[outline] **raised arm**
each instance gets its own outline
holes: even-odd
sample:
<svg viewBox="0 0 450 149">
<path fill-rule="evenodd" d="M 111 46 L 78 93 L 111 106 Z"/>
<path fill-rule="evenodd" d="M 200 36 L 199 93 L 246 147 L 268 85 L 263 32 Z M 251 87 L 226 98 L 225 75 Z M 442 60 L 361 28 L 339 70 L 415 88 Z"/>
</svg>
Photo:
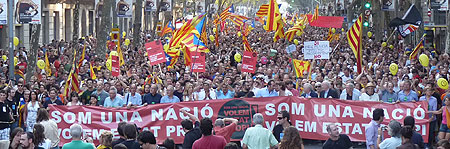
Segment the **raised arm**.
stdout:
<svg viewBox="0 0 450 149">
<path fill-rule="evenodd" d="M 193 121 L 193 122 L 198 121 L 200 120 L 195 116 L 194 115 L 187 112 L 186 110 L 182 109 L 179 111 L 181 112 L 189 117 L 189 119 Z"/>
<path fill-rule="evenodd" d="M 233 123 L 238 124 L 238 120 L 233 118 L 224 118 L 224 120 L 223 118 L 224 122 L 229 122 Z"/>
</svg>

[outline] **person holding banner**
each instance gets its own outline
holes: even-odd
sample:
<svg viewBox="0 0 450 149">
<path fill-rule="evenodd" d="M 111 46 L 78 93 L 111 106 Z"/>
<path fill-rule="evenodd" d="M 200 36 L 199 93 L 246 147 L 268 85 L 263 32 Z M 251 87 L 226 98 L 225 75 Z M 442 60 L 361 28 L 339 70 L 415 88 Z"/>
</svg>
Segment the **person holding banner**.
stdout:
<svg viewBox="0 0 450 149">
<path fill-rule="evenodd" d="M 175 97 L 173 93 L 174 91 L 174 87 L 171 85 L 170 85 L 166 88 L 167 90 L 167 95 L 162 97 L 161 100 L 160 104 L 161 103 L 175 103 L 180 102 L 180 100 L 176 95 Z"/>
<path fill-rule="evenodd" d="M 125 104 L 123 100 L 123 99 L 118 96 L 117 95 L 117 89 L 115 87 L 111 87 L 109 93 L 110 96 L 109 97 L 105 99 L 104 106 L 105 107 L 114 107 L 116 108 L 123 107 Z"/>
<path fill-rule="evenodd" d="M 301 97 L 310 98 L 318 98 L 318 95 L 315 91 L 314 93 L 314 89 L 310 83 L 305 83 L 303 86 L 303 92 L 301 96 Z"/>
<path fill-rule="evenodd" d="M 318 97 L 323 98 L 332 98 L 337 99 L 339 98 L 338 93 L 334 90 L 333 90 L 331 85 L 329 81 L 324 81 L 321 83 L 321 87 L 322 91 L 320 92 L 320 96 Z"/>
<path fill-rule="evenodd" d="M 261 89 L 256 93 L 255 97 L 274 97 L 279 95 L 279 94 L 276 89 L 278 88 L 278 87 L 277 83 L 273 80 L 271 80 L 270 82 L 269 80 L 267 87 Z"/>
</svg>

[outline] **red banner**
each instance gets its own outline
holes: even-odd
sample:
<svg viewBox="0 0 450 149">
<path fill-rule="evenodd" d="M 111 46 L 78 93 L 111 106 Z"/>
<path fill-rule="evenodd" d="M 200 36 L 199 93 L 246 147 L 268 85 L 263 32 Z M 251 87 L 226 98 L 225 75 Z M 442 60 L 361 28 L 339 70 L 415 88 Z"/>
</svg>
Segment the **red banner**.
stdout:
<svg viewBox="0 0 450 149">
<path fill-rule="evenodd" d="M 244 51 L 243 55 L 243 59 L 241 71 L 244 72 L 255 73 L 256 69 L 257 57 L 257 53 L 255 52 Z"/>
<path fill-rule="evenodd" d="M 312 26 L 328 28 L 341 28 L 344 20 L 344 17 L 336 16 L 319 16 L 317 20 L 315 20 L 311 23 L 309 24 Z M 310 20 L 311 20 L 312 15 L 307 15 L 309 21 Z"/>
<path fill-rule="evenodd" d="M 147 43 L 145 45 L 147 52 L 150 63 L 150 65 L 156 65 L 167 61 L 166 60 L 165 54 L 163 50 L 163 48 L 159 40 L 156 41 Z"/>
<path fill-rule="evenodd" d="M 211 117 L 213 121 L 219 117 L 235 118 L 239 120 L 239 124 L 232 136 L 232 140 L 240 140 L 243 136 L 246 129 L 253 126 L 252 121 L 252 115 L 256 113 L 262 113 L 264 117 L 264 126 L 271 130 L 277 125 L 277 113 L 282 110 L 289 110 L 292 125 L 298 129 L 303 139 L 326 140 L 329 136 L 326 130 L 326 126 L 332 122 L 339 126 L 341 133 L 348 134 L 352 141 L 365 141 L 365 128 L 371 120 L 372 112 L 375 108 L 381 108 L 385 109 L 385 118 L 382 125 L 386 125 L 392 120 L 396 120 L 402 123 L 404 118 L 409 115 L 413 116 L 416 121 L 416 131 L 423 136 L 425 141 L 428 136 L 428 125 L 427 121 L 428 117 L 427 110 L 428 104 L 424 102 L 390 104 L 378 102 L 372 102 L 354 101 L 330 99 L 308 99 L 297 97 L 268 97 L 266 98 L 245 98 L 222 100 L 213 100 L 189 102 L 184 102 L 172 104 L 162 104 L 150 105 L 130 110 L 123 108 L 107 108 L 92 106 L 60 106 L 50 105 L 50 116 L 58 125 L 61 141 L 61 145 L 70 141 L 70 131 L 69 127 L 74 123 L 80 123 L 83 127 L 85 136 L 91 136 L 98 143 L 99 136 L 103 130 L 109 130 L 113 132 L 114 138 L 118 139 L 117 124 L 122 121 L 125 121 L 136 124 L 144 130 L 149 130 L 154 133 L 158 143 L 162 143 L 167 137 L 173 138 L 177 144 L 182 144 L 184 137 L 184 132 L 180 123 L 184 119 L 189 118 L 179 111 L 184 109 L 201 119 L 205 117 Z"/>
<path fill-rule="evenodd" d="M 192 72 L 205 72 L 205 66 L 206 68 L 205 60 L 206 62 L 205 57 L 205 53 L 203 52 L 198 52 L 195 51 L 191 52 L 192 56 L 191 55 L 192 67 Z"/>
<path fill-rule="evenodd" d="M 120 69 L 119 57 L 114 55 L 112 55 L 111 58 L 111 73 L 112 73 L 111 75 L 115 77 L 119 76 L 120 75 L 120 71 L 119 67 Z"/>
</svg>

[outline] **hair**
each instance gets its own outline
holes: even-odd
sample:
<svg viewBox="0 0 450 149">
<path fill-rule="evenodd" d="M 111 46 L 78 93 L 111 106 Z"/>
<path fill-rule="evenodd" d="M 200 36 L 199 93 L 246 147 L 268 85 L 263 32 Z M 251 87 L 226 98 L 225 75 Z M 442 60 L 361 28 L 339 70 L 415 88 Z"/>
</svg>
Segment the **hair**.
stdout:
<svg viewBox="0 0 450 149">
<path fill-rule="evenodd" d="M 415 119 L 411 116 L 407 116 L 406 118 L 405 116 L 404 122 L 404 126 L 408 126 L 412 128 L 415 126 Z"/>
<path fill-rule="evenodd" d="M 81 125 L 77 124 L 74 124 L 70 126 L 70 134 L 72 137 L 73 138 L 81 138 L 81 137 L 83 130 Z"/>
<path fill-rule="evenodd" d="M 346 85 L 350 86 L 350 87 L 354 88 L 356 86 L 352 83 L 347 83 Z"/>
<path fill-rule="evenodd" d="M 37 102 L 38 98 L 38 94 L 37 91 L 33 90 L 30 90 L 29 99 L 31 102 L 32 98 L 32 93 L 34 93 L 36 97 L 35 101 L 36 100 Z"/>
<path fill-rule="evenodd" d="M 34 134 L 31 132 L 26 132 L 22 133 L 27 135 L 27 137 L 28 141 L 29 139 L 33 139 L 33 144 L 35 142 L 34 138 Z"/>
<path fill-rule="evenodd" d="M 120 122 L 118 125 L 118 128 L 117 129 L 120 136 L 124 136 L 123 128 L 124 129 L 123 127 L 128 123 L 124 122 Z"/>
<path fill-rule="evenodd" d="M 336 125 L 334 124 L 328 124 L 326 129 L 329 134 L 331 131 L 331 126 Z"/>
<path fill-rule="evenodd" d="M 154 135 L 151 131 L 145 130 L 146 131 L 142 131 L 139 135 L 137 139 L 139 141 L 143 142 L 144 144 L 147 143 L 152 144 L 156 144 L 156 139 Z"/>
<path fill-rule="evenodd" d="M 24 132 L 23 128 L 17 127 L 11 131 L 10 136 L 10 142 L 13 142 L 14 137 L 18 134 L 22 134 Z"/>
<path fill-rule="evenodd" d="M 123 130 L 124 136 L 128 139 L 136 139 L 137 135 L 137 130 L 135 125 L 133 124 L 127 124 L 123 126 Z"/>
<path fill-rule="evenodd" d="M 314 90 L 313 86 L 309 83 L 305 83 L 304 86 L 308 88 L 312 91 Z"/>
<path fill-rule="evenodd" d="M 78 93 L 74 92 L 73 91 L 70 95 L 70 99 L 69 97 L 71 103 L 72 99 L 72 97 L 77 97 L 80 102 L 80 99 Z"/>
<path fill-rule="evenodd" d="M 262 125 L 264 120 L 263 115 L 260 113 L 255 113 L 257 114 L 253 115 L 253 122 L 256 124 L 261 124 Z"/>
<path fill-rule="evenodd" d="M 203 118 L 200 122 L 200 127 L 201 131 L 204 136 L 208 136 L 212 134 L 213 124 L 211 119 L 209 118 Z"/>
<path fill-rule="evenodd" d="M 193 122 L 192 121 L 188 119 L 184 119 L 184 121 L 183 119 L 181 123 L 182 127 L 183 128 L 189 130 L 193 129 Z"/>
<path fill-rule="evenodd" d="M 290 116 L 289 112 L 285 111 L 287 110 L 281 110 L 283 111 L 279 111 L 279 114 L 283 115 L 282 116 L 282 118 L 287 118 L 287 120 L 290 124 L 291 123 L 290 120 Z"/>
<path fill-rule="evenodd" d="M 36 123 L 38 123 L 42 121 L 48 121 L 50 116 L 49 115 L 49 114 L 46 109 L 42 108 L 40 108 L 37 113 Z"/>
<path fill-rule="evenodd" d="M 0 94 L 7 94 L 5 90 L 0 90 Z"/>
<path fill-rule="evenodd" d="M 113 133 L 112 135 L 111 131 L 106 131 L 102 132 L 102 133 L 100 137 L 102 138 L 100 138 L 102 141 L 102 145 L 106 146 L 107 147 L 112 147 Z"/>
<path fill-rule="evenodd" d="M 232 142 L 229 143 L 228 142 L 224 148 L 225 149 L 239 149 L 239 147 L 236 143 Z"/>
<path fill-rule="evenodd" d="M 401 126 L 400 122 L 399 122 L 395 120 L 391 120 L 388 126 L 389 126 L 390 130 L 390 134 L 388 135 L 395 137 L 400 137 L 400 131 L 402 126 Z"/>
<path fill-rule="evenodd" d="M 408 126 L 405 126 L 401 128 L 400 132 L 402 136 L 403 137 L 407 139 L 411 139 L 413 135 L 413 130 L 412 128 Z"/>
<path fill-rule="evenodd" d="M 380 120 L 381 117 L 384 117 L 384 110 L 380 108 L 378 108 L 374 110 L 373 113 L 373 120 L 377 121 Z"/>
<path fill-rule="evenodd" d="M 120 143 L 121 144 L 117 144 L 112 148 L 115 149 L 127 149 L 127 145 L 126 147 L 125 145 Z"/>
<path fill-rule="evenodd" d="M 174 140 L 171 138 L 165 138 L 167 139 L 163 142 L 162 146 L 167 148 L 168 149 L 175 149 L 176 147 Z"/>
<path fill-rule="evenodd" d="M 44 131 L 45 129 L 43 125 L 38 123 L 37 122 L 34 126 L 33 131 L 34 139 L 33 143 L 37 146 L 45 141 L 45 136 Z"/>
<path fill-rule="evenodd" d="M 284 135 L 282 140 L 280 144 L 279 149 L 302 149 L 302 145 L 303 143 L 298 130 L 295 127 L 291 126 L 283 130 Z"/>
<path fill-rule="evenodd" d="M 449 140 L 439 140 L 437 144 L 438 144 L 438 147 L 442 147 L 446 149 L 449 149 L 450 148 L 450 144 Z"/>
<path fill-rule="evenodd" d="M 214 126 L 218 126 L 222 127 L 225 126 L 225 123 L 223 119 L 217 119 L 215 122 Z"/>
<path fill-rule="evenodd" d="M 110 89 L 110 91 L 112 91 L 116 93 L 117 93 L 117 89 L 113 86 L 111 86 Z"/>
<path fill-rule="evenodd" d="M 328 81 L 324 81 L 320 84 L 323 86 L 323 85 L 327 85 L 328 88 L 332 88 L 331 83 Z"/>
</svg>

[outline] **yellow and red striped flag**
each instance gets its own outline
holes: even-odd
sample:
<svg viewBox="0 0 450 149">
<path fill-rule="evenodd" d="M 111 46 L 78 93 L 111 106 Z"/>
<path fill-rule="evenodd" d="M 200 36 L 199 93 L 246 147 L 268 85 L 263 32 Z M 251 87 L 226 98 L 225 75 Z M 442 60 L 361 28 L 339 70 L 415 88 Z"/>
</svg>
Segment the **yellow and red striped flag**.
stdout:
<svg viewBox="0 0 450 149">
<path fill-rule="evenodd" d="M 320 6 L 316 5 L 316 10 L 315 8 L 314 13 L 311 19 L 310 23 L 311 23 L 318 19 L 319 13 L 318 9 L 320 8 L 318 7 Z"/>
<path fill-rule="evenodd" d="M 51 76 L 52 72 L 51 73 L 50 63 L 48 58 L 48 54 L 47 50 L 44 50 L 45 58 L 45 69 L 44 67 L 46 74 L 47 72 L 47 76 Z"/>
<path fill-rule="evenodd" d="M 362 39 L 361 41 L 362 35 L 362 19 L 363 21 L 362 14 L 361 14 L 357 20 L 351 28 L 347 32 L 347 36 L 348 42 L 356 58 L 357 66 L 357 71 L 359 75 L 362 71 L 362 55 L 363 55 L 361 47 Z"/>
<path fill-rule="evenodd" d="M 331 42 L 332 41 L 334 36 L 333 35 L 332 30 L 330 27 L 329 30 L 328 35 L 326 39 L 327 40 Z"/>
<path fill-rule="evenodd" d="M 166 25 L 166 27 L 165 25 L 160 35 L 160 37 L 162 37 L 166 34 L 172 32 L 173 32 L 174 28 L 172 26 L 172 21 L 169 21 Z"/>
<path fill-rule="evenodd" d="M 231 14 L 229 17 L 231 21 L 232 22 L 236 25 L 240 27 L 244 24 L 244 21 L 249 19 L 249 18 L 244 16 L 235 14 Z"/>
<path fill-rule="evenodd" d="M 289 30 L 285 33 L 285 37 L 288 41 L 292 41 L 294 38 L 297 32 L 303 32 L 303 30 L 301 22 L 298 23 L 292 27 L 288 29 Z"/>
<path fill-rule="evenodd" d="M 273 37 L 274 42 L 278 41 L 280 39 L 285 37 L 284 34 L 285 34 L 284 31 L 283 26 L 283 22 L 281 22 L 281 19 L 277 24 L 277 29 L 274 35 L 274 39 Z"/>
<path fill-rule="evenodd" d="M 78 62 L 78 65 L 76 66 L 81 67 L 85 58 L 86 45 L 85 43 L 83 49 L 82 54 Z"/>
<path fill-rule="evenodd" d="M 96 77 L 95 72 L 93 68 L 92 63 L 89 63 L 90 67 L 90 75 L 92 80 L 96 80 Z"/>
<path fill-rule="evenodd" d="M 263 6 L 262 4 L 256 14 L 256 16 L 262 17 L 267 15 L 269 7 L 269 4 L 263 4 Z"/>
<path fill-rule="evenodd" d="M 292 63 L 293 63 L 296 74 L 296 78 L 303 77 L 303 73 L 306 71 L 309 72 L 310 68 L 310 63 L 309 61 L 305 61 L 294 59 L 292 59 Z"/>
<path fill-rule="evenodd" d="M 410 60 L 415 59 L 417 59 L 417 56 L 420 50 L 420 49 L 424 48 L 424 38 L 426 34 L 424 34 L 419 43 L 419 44 L 416 45 L 414 49 L 411 53 L 409 57 Z"/>
<path fill-rule="evenodd" d="M 278 27 L 283 27 L 281 17 L 282 17 L 279 11 L 278 5 L 276 1 L 277 0 L 270 0 L 270 1 L 267 14 L 266 13 L 267 18 L 265 26 L 264 24 L 264 29 L 269 32 L 270 31 L 275 31 L 279 32 Z M 284 31 L 282 36 L 284 37 Z M 278 24 L 281 23 L 281 25 Z"/>
</svg>

